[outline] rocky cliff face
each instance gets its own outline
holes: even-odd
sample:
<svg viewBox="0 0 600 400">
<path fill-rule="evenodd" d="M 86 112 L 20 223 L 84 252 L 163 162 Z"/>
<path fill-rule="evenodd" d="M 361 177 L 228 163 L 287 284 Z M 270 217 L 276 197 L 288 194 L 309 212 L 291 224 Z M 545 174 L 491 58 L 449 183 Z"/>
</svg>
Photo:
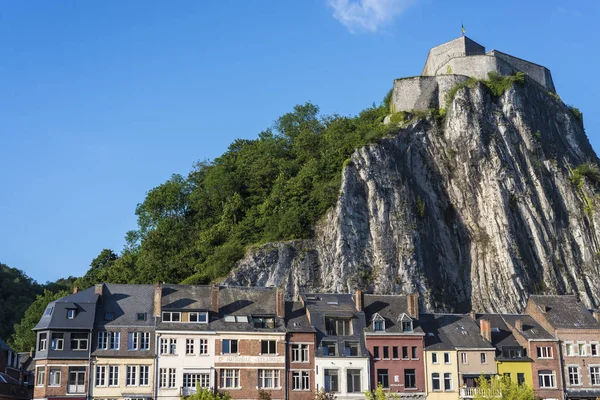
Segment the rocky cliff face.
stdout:
<svg viewBox="0 0 600 400">
<path fill-rule="evenodd" d="M 432 118 L 415 121 L 380 143 L 357 149 L 344 169 L 338 202 L 316 226 L 314 239 L 269 244 L 249 251 L 226 280 L 227 284 L 285 286 L 292 297 L 300 291 L 351 291 L 360 288 L 377 293 L 404 293 L 418 291 L 425 306 L 432 310 L 512 312 L 521 308 L 529 293 L 576 293 L 590 307 L 600 305 L 600 218 L 595 209 L 595 189 L 589 180 L 580 188 L 569 180 L 574 168 L 583 163 L 597 160 L 580 122 L 565 105 L 548 94 L 532 81 L 522 86 L 514 86 L 495 99 L 483 85 L 459 90 L 449 108 L 444 123 L 438 123 Z"/>
</svg>

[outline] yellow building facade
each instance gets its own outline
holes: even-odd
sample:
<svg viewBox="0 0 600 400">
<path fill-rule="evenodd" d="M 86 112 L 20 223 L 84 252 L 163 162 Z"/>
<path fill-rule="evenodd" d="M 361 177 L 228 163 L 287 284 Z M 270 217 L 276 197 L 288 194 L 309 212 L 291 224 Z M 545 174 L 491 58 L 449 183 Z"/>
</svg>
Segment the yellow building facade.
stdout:
<svg viewBox="0 0 600 400">
<path fill-rule="evenodd" d="M 426 350 L 424 353 L 425 359 L 426 391 L 428 400 L 455 400 L 459 398 L 459 384 L 458 380 L 459 376 L 458 367 L 457 350 Z"/>
<path fill-rule="evenodd" d="M 512 382 L 517 382 L 523 384 L 523 383 L 533 388 L 532 368 L 530 360 L 521 360 L 515 361 L 501 360 L 497 360 L 497 365 L 498 375 L 503 376 L 509 376 Z"/>
<path fill-rule="evenodd" d="M 130 399 L 153 398 L 154 382 L 154 358 L 133 358 L 97 357 L 92 364 L 91 385 L 91 397 L 94 399 Z"/>
</svg>

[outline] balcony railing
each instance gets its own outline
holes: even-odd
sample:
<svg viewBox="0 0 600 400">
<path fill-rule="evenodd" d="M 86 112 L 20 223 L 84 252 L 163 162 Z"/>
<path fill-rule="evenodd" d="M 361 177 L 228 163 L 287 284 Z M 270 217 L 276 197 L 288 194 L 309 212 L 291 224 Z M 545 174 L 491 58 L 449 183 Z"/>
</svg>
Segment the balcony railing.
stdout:
<svg viewBox="0 0 600 400">
<path fill-rule="evenodd" d="M 68 387 L 68 393 L 85 393 L 85 385 L 71 384 L 69 384 Z"/>
<path fill-rule="evenodd" d="M 490 389 L 483 389 L 475 387 L 466 387 L 460 389 L 460 398 L 473 398 L 477 394 L 481 394 L 487 397 L 496 397 L 500 398 L 502 393 L 498 390 Z"/>
</svg>

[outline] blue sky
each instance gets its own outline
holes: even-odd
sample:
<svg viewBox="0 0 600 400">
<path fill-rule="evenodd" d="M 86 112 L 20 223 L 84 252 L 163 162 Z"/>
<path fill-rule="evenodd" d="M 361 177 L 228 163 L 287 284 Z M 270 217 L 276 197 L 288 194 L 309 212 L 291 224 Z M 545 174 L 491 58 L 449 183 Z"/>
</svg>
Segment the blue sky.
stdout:
<svg viewBox="0 0 600 400">
<path fill-rule="evenodd" d="M 375 102 L 379 103 L 395 78 L 420 74 L 429 48 L 459 36 L 462 21 L 469 37 L 490 49 L 494 48 L 550 67 L 560 97 L 583 110 L 587 133 L 596 151 L 600 148 L 598 104 L 598 22 L 600 1 L 408 1 L 404 0 L 192 1 L 0 1 L 0 262 L 19 268 L 40 282 L 85 273 L 91 261 L 103 248 L 122 250 L 125 232 L 136 227 L 135 205 L 143 200 L 146 192 L 176 173 L 186 174 L 195 161 L 216 158 L 235 138 L 253 138 L 296 104 L 311 100 L 325 113 L 354 114 Z"/>
</svg>

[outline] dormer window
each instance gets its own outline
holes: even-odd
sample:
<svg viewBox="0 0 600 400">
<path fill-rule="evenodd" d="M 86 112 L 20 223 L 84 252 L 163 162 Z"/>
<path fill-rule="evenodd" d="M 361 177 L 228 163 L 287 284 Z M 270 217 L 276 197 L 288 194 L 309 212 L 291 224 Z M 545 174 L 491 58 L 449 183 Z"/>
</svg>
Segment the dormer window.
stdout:
<svg viewBox="0 0 600 400">
<path fill-rule="evenodd" d="M 67 312 L 67 319 L 74 319 L 76 315 L 76 310 L 74 309 L 68 309 Z"/>
<path fill-rule="evenodd" d="M 325 319 L 325 323 L 327 335 L 332 336 L 347 336 L 352 335 L 351 325 L 351 320 L 344 318 L 337 318 L 329 317 Z"/>
<path fill-rule="evenodd" d="M 145 313 L 137 313 L 137 321 L 146 321 L 147 317 L 147 314 Z"/>
<path fill-rule="evenodd" d="M 373 330 L 376 332 L 384 332 L 385 330 L 385 320 L 378 314 L 376 314 L 373 319 Z"/>
<path fill-rule="evenodd" d="M 254 316 L 252 319 L 254 328 L 274 328 L 275 326 L 275 321 L 274 317 L 260 317 Z"/>
<path fill-rule="evenodd" d="M 412 332 L 413 330 L 413 322 L 411 318 L 406 314 L 404 312 L 399 318 L 399 322 L 401 323 L 401 327 L 403 332 Z"/>
<path fill-rule="evenodd" d="M 50 316 L 52 314 L 53 308 L 54 307 L 51 306 L 47 307 L 44 313 L 44 316 Z"/>
<path fill-rule="evenodd" d="M 206 323 L 208 322 L 208 313 L 206 312 L 190 312 L 189 315 L 189 322 Z"/>
</svg>

